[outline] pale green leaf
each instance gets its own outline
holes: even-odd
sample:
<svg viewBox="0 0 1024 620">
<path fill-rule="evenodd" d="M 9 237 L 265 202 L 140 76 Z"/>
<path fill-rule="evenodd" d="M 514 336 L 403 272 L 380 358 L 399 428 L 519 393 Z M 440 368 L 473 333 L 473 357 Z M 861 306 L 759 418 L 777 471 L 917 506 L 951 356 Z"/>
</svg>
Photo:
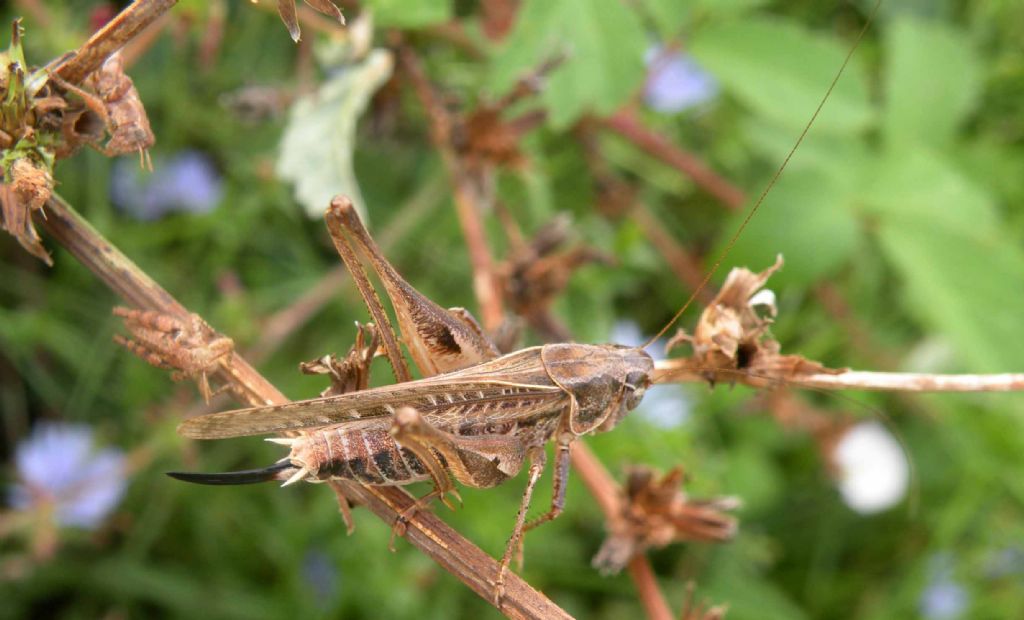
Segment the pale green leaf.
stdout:
<svg viewBox="0 0 1024 620">
<path fill-rule="evenodd" d="M 659 36 L 663 39 L 669 39 L 676 36 L 683 30 L 684 26 L 694 9 L 695 2 L 691 0 L 643 0 L 642 7 L 646 15 L 655 28 Z"/>
<path fill-rule="evenodd" d="M 335 74 L 313 95 L 302 98 L 293 106 L 282 140 L 276 171 L 280 178 L 294 182 L 296 198 L 311 217 L 320 218 L 334 195 L 343 194 L 350 198 L 362 214 L 366 213 L 361 192 L 353 171 L 353 154 L 355 147 L 357 121 L 372 96 L 391 75 L 393 67 L 392 53 L 385 50 L 374 50 L 363 59 L 336 70 Z"/>
<path fill-rule="evenodd" d="M 1007 235 L 991 197 L 938 155 L 923 149 L 909 149 L 890 153 L 881 162 L 862 198 L 864 207 L 878 222 L 879 239 L 888 258 L 902 275 L 908 305 L 919 320 L 945 335 L 964 357 L 964 368 L 976 371 L 1008 371 L 1024 366 L 1024 353 L 1016 338 L 1024 311 L 1024 254 Z"/>
<path fill-rule="evenodd" d="M 844 45 L 830 38 L 814 34 L 794 23 L 775 19 L 753 18 L 747 20 L 713 24 L 696 32 L 688 48 L 699 62 L 718 79 L 726 90 L 759 113 L 788 126 L 802 128 L 809 120 L 842 64 L 848 51 Z M 815 123 L 815 131 L 852 132 L 864 129 L 872 121 L 872 110 L 868 100 L 863 69 L 854 56 Z"/>
<path fill-rule="evenodd" d="M 1024 313 L 1024 254 L 1008 236 L 991 197 L 936 152 L 921 148 L 908 148 L 888 151 L 869 175 L 860 203 L 877 223 L 878 238 L 887 257 L 901 274 L 908 307 L 921 322 L 945 335 L 963 357 L 963 369 L 977 371 L 1010 371 L 1024 366 L 1024 349 L 1017 345 L 1021 317 Z"/>
<path fill-rule="evenodd" d="M 891 24 L 886 33 L 886 63 L 885 82 L 886 104 L 883 123 L 886 138 L 890 145 L 897 146 L 918 142 L 939 146 L 950 143 L 958 125 L 977 102 L 980 92 L 980 73 L 979 62 L 964 34 L 939 23 L 923 21 L 909 17 L 902 17 Z"/>
<path fill-rule="evenodd" d="M 850 189 L 836 177 L 810 170 L 793 170 L 784 175 L 772 190 L 728 257 L 728 265 L 745 266 L 754 271 L 765 269 L 773 263 L 777 254 L 784 254 L 785 266 L 771 281 L 779 287 L 791 284 L 809 284 L 837 269 L 852 255 L 860 237 L 860 230 L 849 204 Z M 718 245 L 720 249 L 738 228 L 742 214 L 737 214 L 730 225 L 723 228 L 723 234 Z"/>
<path fill-rule="evenodd" d="M 982 235 L 967 227 L 950 225 L 950 221 L 938 219 L 909 219 L 900 214 L 887 219 L 878 227 L 879 238 L 886 254 L 902 275 L 906 304 L 922 322 L 944 334 L 963 356 L 963 370 L 978 372 L 1010 372 L 1024 367 L 1024 349 L 1020 345 L 1020 328 L 1024 310 L 1024 252 L 1000 232 Z"/>
<path fill-rule="evenodd" d="M 985 192 L 954 168 L 937 153 L 921 148 L 910 148 L 898 150 L 890 150 L 883 154 L 865 177 L 861 204 L 869 212 L 881 218 L 898 215 L 907 220 L 941 222 L 947 228 L 969 228 L 980 234 L 989 235 L 999 227 L 994 204 Z"/>
</svg>

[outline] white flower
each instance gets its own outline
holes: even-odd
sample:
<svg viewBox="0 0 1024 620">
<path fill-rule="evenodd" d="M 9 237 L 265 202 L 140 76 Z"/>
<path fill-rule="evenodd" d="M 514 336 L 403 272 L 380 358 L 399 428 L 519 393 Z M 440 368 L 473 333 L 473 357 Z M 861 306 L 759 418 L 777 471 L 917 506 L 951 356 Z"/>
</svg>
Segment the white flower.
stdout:
<svg viewBox="0 0 1024 620">
<path fill-rule="evenodd" d="M 909 464 L 900 443 L 878 422 L 862 422 L 849 429 L 838 442 L 832 455 L 835 465 L 839 471 L 839 490 L 846 504 L 852 509 L 863 514 L 870 514 L 884 511 L 900 502 L 906 493 L 909 481 Z"/>
<path fill-rule="evenodd" d="M 50 506 L 56 523 L 90 529 L 97 527 L 119 501 L 126 487 L 125 459 L 122 452 L 113 448 L 96 449 L 91 429 L 83 425 L 44 422 L 37 425 L 32 434 L 17 446 L 15 460 L 19 481 L 12 489 L 9 502 L 15 509 L 26 510 Z"/>
</svg>

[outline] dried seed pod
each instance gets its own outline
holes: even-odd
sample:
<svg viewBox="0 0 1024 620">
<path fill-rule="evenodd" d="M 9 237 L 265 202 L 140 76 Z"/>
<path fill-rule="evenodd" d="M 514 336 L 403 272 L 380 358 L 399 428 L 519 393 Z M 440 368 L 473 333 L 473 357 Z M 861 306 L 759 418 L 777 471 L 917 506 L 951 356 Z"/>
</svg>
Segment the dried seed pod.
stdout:
<svg viewBox="0 0 1024 620">
<path fill-rule="evenodd" d="M 369 382 L 370 366 L 380 347 L 380 338 L 376 328 L 373 324 L 362 325 L 357 323 L 357 333 L 355 342 L 346 357 L 341 359 L 334 355 L 326 355 L 318 359 L 300 363 L 300 370 L 305 374 L 324 374 L 330 377 L 331 385 L 321 392 L 320 396 L 325 397 L 367 389 Z"/>
</svg>

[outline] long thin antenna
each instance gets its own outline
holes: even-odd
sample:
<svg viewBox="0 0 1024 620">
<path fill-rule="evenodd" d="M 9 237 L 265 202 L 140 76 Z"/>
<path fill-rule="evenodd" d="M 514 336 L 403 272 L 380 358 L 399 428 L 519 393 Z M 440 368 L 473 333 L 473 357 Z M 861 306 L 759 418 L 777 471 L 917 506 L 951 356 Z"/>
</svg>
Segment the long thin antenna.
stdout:
<svg viewBox="0 0 1024 620">
<path fill-rule="evenodd" d="M 699 285 L 691 294 L 684 304 L 664 327 L 640 348 L 645 348 L 663 336 L 676 322 L 695 300 L 707 285 L 722 263 L 729 254 L 740 236 L 761 206 L 764 200 L 776 183 L 801 144 L 826 103 L 875 17 L 882 1 L 876 0 L 871 12 L 846 56 L 839 70 L 836 74 L 807 124 L 786 156 L 784 160 L 756 201 L 748 210 L 742 222 Z"/>
</svg>

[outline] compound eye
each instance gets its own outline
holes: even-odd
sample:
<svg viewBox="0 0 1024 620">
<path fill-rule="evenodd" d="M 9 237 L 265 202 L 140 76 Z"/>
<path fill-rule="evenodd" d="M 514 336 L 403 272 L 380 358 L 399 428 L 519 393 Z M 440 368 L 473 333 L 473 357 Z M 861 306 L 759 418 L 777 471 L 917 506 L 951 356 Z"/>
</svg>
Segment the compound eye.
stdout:
<svg viewBox="0 0 1024 620">
<path fill-rule="evenodd" d="M 630 371 L 626 376 L 626 383 L 631 387 L 635 389 L 645 389 L 649 384 L 649 380 L 646 373 L 638 371 Z"/>
<path fill-rule="evenodd" d="M 636 372 L 632 372 L 627 375 L 627 388 L 628 393 L 626 394 L 625 403 L 627 410 L 635 409 L 641 401 L 649 384 L 649 379 L 645 373 Z"/>
</svg>

